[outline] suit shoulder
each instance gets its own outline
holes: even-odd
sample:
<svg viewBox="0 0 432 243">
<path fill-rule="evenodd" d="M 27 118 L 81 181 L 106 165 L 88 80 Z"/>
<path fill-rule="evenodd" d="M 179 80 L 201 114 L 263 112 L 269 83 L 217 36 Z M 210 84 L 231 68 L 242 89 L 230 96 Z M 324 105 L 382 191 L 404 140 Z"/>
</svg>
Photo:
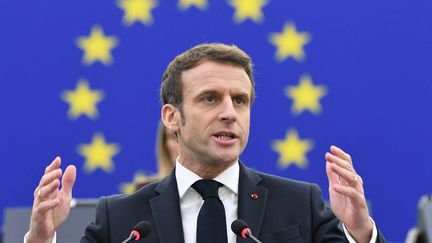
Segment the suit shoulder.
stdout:
<svg viewBox="0 0 432 243">
<path fill-rule="evenodd" d="M 316 184 L 311 183 L 309 182 L 298 180 L 288 178 L 274 175 L 261 172 L 257 172 L 258 174 L 261 178 L 263 183 L 272 183 L 288 185 L 304 187 L 308 187 Z"/>
<path fill-rule="evenodd" d="M 142 187 L 137 191 L 131 194 L 117 194 L 101 197 L 100 203 L 104 201 L 105 201 L 108 207 L 113 206 L 132 204 L 138 201 L 139 202 L 148 201 L 152 198 L 159 194 L 155 193 L 155 189 L 158 184 L 158 182 L 153 182 L 155 183 L 148 184 Z"/>
<path fill-rule="evenodd" d="M 318 185 L 313 183 L 297 180 L 282 177 L 274 175 L 264 173 L 260 172 L 257 172 L 261 180 L 259 185 L 269 188 L 271 190 L 282 190 L 288 193 L 301 193 L 301 194 L 308 193 L 308 194 L 312 192 L 321 191 Z"/>
</svg>

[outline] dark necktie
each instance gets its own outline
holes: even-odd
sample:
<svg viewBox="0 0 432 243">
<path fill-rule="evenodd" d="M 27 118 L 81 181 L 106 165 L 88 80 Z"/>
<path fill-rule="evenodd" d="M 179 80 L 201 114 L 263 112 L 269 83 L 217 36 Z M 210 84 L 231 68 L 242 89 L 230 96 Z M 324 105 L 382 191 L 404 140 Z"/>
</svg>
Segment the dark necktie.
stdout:
<svg viewBox="0 0 432 243">
<path fill-rule="evenodd" d="M 202 197 L 204 201 L 199 213 L 197 223 L 197 243 L 227 243 L 227 233 L 225 211 L 223 204 L 218 195 L 218 188 L 222 185 L 218 182 L 213 180 L 204 179 L 195 182 L 192 186 Z"/>
</svg>

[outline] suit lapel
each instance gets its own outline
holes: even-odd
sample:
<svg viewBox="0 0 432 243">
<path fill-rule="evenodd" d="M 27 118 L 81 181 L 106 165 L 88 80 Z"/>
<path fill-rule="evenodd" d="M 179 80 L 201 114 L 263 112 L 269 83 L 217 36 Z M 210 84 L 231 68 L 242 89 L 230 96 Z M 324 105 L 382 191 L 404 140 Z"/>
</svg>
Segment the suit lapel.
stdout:
<svg viewBox="0 0 432 243">
<path fill-rule="evenodd" d="M 160 195 L 150 200 L 150 205 L 152 213 L 154 217 L 155 225 L 156 230 L 161 243 L 183 243 L 184 241 L 183 233 L 181 216 L 180 211 L 179 198 L 176 180 L 175 177 L 175 169 L 173 169 L 170 175 L 159 183 L 155 190 Z"/>
<path fill-rule="evenodd" d="M 184 239 L 183 232 L 178 192 L 174 169 L 168 177 L 161 181 L 155 190 L 159 195 L 150 200 L 150 205 L 152 213 L 154 217 L 155 227 L 161 243 L 183 243 Z M 254 235 L 259 236 L 264 216 L 268 193 L 268 189 L 257 185 L 261 180 L 260 176 L 254 171 L 247 168 L 239 161 L 240 169 L 238 200 L 238 218 L 243 220 L 248 223 Z M 238 242 L 248 242 L 247 240 L 238 238 Z M 256 200 L 252 194 L 257 195 Z"/>
<path fill-rule="evenodd" d="M 244 220 L 250 227 L 252 232 L 255 236 L 259 235 L 263 221 L 267 200 L 268 193 L 268 189 L 257 185 L 261 180 L 260 176 L 254 171 L 247 168 L 239 161 L 240 166 L 240 170 L 238 198 L 238 218 Z M 245 240 L 238 238 L 238 242 L 249 242 Z"/>
</svg>

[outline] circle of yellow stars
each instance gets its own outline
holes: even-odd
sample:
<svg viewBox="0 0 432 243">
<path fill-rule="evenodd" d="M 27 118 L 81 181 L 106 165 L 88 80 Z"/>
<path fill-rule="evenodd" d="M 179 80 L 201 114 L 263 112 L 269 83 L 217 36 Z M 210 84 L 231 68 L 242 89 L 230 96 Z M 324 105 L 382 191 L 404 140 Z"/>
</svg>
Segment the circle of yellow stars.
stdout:
<svg viewBox="0 0 432 243">
<path fill-rule="evenodd" d="M 95 25 L 91 27 L 89 35 L 77 37 L 75 41 L 77 47 L 83 51 L 82 60 L 83 65 L 88 67 L 98 63 L 105 66 L 113 65 L 114 60 L 112 52 L 120 44 L 118 36 L 107 35 L 101 26 Z M 298 31 L 295 22 L 287 21 L 280 32 L 276 32 L 268 34 L 268 42 L 275 47 L 274 59 L 278 62 L 282 62 L 290 58 L 299 63 L 306 60 L 305 48 L 311 41 L 311 34 L 304 31 Z M 89 82 L 84 79 L 79 79 L 74 90 L 66 90 L 61 93 L 61 99 L 69 105 L 67 116 L 72 120 L 77 120 L 80 116 L 85 116 L 92 120 L 98 119 L 99 115 L 97 105 L 105 99 L 105 93 L 101 90 L 91 89 Z M 319 115 L 323 111 L 320 101 L 327 93 L 327 88 L 322 85 L 315 85 L 310 76 L 305 74 L 300 77 L 298 85 L 285 87 L 284 93 L 286 97 L 292 100 L 291 113 L 296 116 L 308 111 L 315 115 Z M 106 172 L 111 172 L 115 169 L 113 157 L 120 152 L 120 146 L 115 143 L 108 143 L 102 133 L 94 133 L 91 143 L 79 145 L 77 150 L 79 154 L 85 158 L 84 170 L 89 173 L 100 168 Z M 313 141 L 309 139 L 301 139 L 296 129 L 292 128 L 287 131 L 284 139 L 271 141 L 271 148 L 280 155 L 278 163 L 281 168 L 285 168 L 292 164 L 305 168 L 307 164 L 307 153 L 313 149 Z M 159 0 L 116 0 L 116 6 L 123 11 L 122 21 L 125 27 L 129 27 L 137 23 L 149 27 L 154 22 L 153 13 L 159 5 Z M 227 4 L 234 9 L 233 20 L 236 24 L 241 24 L 248 20 L 258 24 L 262 23 L 265 19 L 263 9 L 271 2 L 268 0 L 227 0 Z M 208 0 L 177 0 L 178 10 L 185 11 L 193 7 L 202 11 L 209 10 Z M 136 182 L 122 184 L 123 191 L 129 191 Z M 142 179 L 143 175 L 134 177 Z"/>
</svg>

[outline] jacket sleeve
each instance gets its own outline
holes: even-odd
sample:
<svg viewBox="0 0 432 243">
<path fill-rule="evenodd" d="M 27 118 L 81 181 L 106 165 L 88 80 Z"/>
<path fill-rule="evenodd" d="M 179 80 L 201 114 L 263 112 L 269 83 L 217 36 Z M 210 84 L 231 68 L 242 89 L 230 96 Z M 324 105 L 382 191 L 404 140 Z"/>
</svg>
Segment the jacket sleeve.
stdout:
<svg viewBox="0 0 432 243">
<path fill-rule="evenodd" d="M 86 228 L 85 233 L 81 239 L 79 243 L 106 243 L 110 242 L 109 231 L 109 221 L 107 207 L 107 197 L 102 197 L 98 203 L 96 208 L 96 212 L 95 221 L 90 223 Z"/>
<path fill-rule="evenodd" d="M 342 224 L 336 217 L 333 213 L 329 205 L 325 204 L 322 199 L 322 194 L 318 186 L 312 184 L 311 189 L 312 210 L 313 238 L 313 242 L 349 242 L 344 232 Z M 383 236 L 377 228 L 377 236 L 376 243 L 384 243 L 386 242 Z"/>
<path fill-rule="evenodd" d="M 344 235 L 344 232 L 340 223 L 340 222 L 333 213 L 330 207 L 323 202 L 321 191 L 317 185 L 312 184 L 310 189 L 311 207 L 311 212 L 312 232 L 312 241 L 317 243 L 344 242 L 348 243 L 348 241 Z"/>
</svg>

